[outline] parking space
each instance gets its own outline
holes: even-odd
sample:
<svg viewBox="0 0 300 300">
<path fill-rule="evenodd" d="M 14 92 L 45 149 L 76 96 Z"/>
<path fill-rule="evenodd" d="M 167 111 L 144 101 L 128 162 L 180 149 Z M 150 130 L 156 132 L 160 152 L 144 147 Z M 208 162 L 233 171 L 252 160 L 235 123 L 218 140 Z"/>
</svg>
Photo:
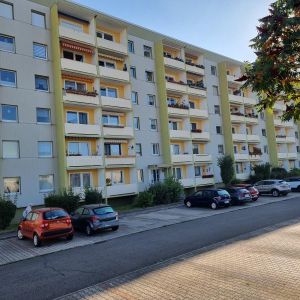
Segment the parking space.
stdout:
<svg viewBox="0 0 300 300">
<path fill-rule="evenodd" d="M 300 197 L 300 193 L 290 193 L 289 195 L 275 198 L 268 196 L 261 196 L 257 202 L 250 203 L 240 206 L 233 206 L 229 208 L 214 210 L 207 208 L 199 208 L 195 207 L 191 208 L 187 208 L 183 205 L 178 205 L 177 207 L 167 208 L 160 208 L 156 210 L 145 211 L 141 211 L 134 213 L 126 214 L 120 218 L 120 226 L 119 230 L 114 232 L 110 231 L 104 232 L 88 237 L 81 233 L 76 233 L 74 239 L 70 241 L 63 240 L 50 242 L 43 244 L 43 246 L 39 248 L 35 248 L 30 240 L 24 240 L 20 241 L 15 238 L 6 239 L 0 241 L 0 265 L 4 265 L 10 263 L 30 258 L 55 252 L 92 244 L 102 242 L 123 236 L 174 224 L 225 213 L 232 211 L 249 208 L 250 207 L 264 205 L 275 202 L 287 200 L 293 198 Z"/>
</svg>

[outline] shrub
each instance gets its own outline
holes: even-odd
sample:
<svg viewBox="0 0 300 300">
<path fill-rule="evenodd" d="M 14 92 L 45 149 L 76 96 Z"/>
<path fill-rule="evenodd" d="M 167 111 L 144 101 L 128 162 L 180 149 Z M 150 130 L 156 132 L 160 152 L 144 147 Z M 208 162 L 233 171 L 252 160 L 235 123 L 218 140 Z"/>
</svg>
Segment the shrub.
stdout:
<svg viewBox="0 0 300 300">
<path fill-rule="evenodd" d="M 8 227 L 10 224 L 15 215 L 16 211 L 16 206 L 12 201 L 3 199 L 4 198 L 0 197 L 0 230 L 2 230 Z"/>
<path fill-rule="evenodd" d="M 98 189 L 86 188 L 85 191 L 85 203 L 88 204 L 101 204 L 103 200 L 102 193 L 97 190 Z"/>
<path fill-rule="evenodd" d="M 45 206 L 48 207 L 59 207 L 65 209 L 69 214 L 78 208 L 80 199 L 79 195 L 74 195 L 73 191 L 64 191 L 58 194 L 51 194 L 45 197 L 44 202 L 45 200 Z"/>
<path fill-rule="evenodd" d="M 157 182 L 149 187 L 149 190 L 148 190 L 153 196 L 154 205 L 165 204 L 169 203 L 169 200 L 167 186 L 161 182 Z"/>
<path fill-rule="evenodd" d="M 137 207 L 141 207 L 143 208 L 153 206 L 154 202 L 154 198 L 153 194 L 148 191 L 144 191 L 139 193 L 134 202 L 134 206 Z"/>
<path fill-rule="evenodd" d="M 296 176 L 300 176 L 300 169 L 296 168 L 294 168 L 290 170 L 288 174 L 288 176 L 292 177 Z"/>
<path fill-rule="evenodd" d="M 250 179 L 253 181 L 251 182 L 256 182 L 262 180 L 269 179 L 271 175 L 271 165 L 268 163 L 264 163 L 266 164 L 256 165 L 253 167 L 254 175 L 250 176 Z"/>
<path fill-rule="evenodd" d="M 279 179 L 283 179 L 287 177 L 288 173 L 285 168 L 278 167 L 274 167 L 273 169 L 272 167 L 271 174 L 271 178 Z"/>
<path fill-rule="evenodd" d="M 179 201 L 183 193 L 183 187 L 181 183 L 173 177 L 169 177 L 167 178 L 166 178 L 163 184 L 166 185 L 167 193 L 167 197 L 169 198 L 168 202 L 170 203 L 177 202 Z"/>
<path fill-rule="evenodd" d="M 231 181 L 231 184 L 239 184 L 243 182 L 239 179 L 235 178 Z"/>
<path fill-rule="evenodd" d="M 220 167 L 221 173 L 221 177 L 223 182 L 226 186 L 230 184 L 234 177 L 234 168 L 233 164 L 234 164 L 232 157 L 229 155 L 228 155 L 218 158 L 218 166 Z"/>
</svg>

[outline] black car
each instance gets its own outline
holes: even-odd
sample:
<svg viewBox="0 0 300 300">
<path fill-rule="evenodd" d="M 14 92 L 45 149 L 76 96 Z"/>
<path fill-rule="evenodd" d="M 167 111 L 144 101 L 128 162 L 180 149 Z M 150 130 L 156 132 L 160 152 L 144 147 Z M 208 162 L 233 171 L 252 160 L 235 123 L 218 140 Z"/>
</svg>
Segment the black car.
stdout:
<svg viewBox="0 0 300 300">
<path fill-rule="evenodd" d="M 114 231 L 119 228 L 119 222 L 118 213 L 113 210 L 113 208 L 108 205 L 98 204 L 92 204 L 90 205 L 85 205 L 80 207 L 73 213 L 71 213 L 71 218 L 74 229 L 80 230 L 81 231 L 85 231 L 87 235 L 91 235 L 93 233 L 98 230 L 111 228 Z"/>
<path fill-rule="evenodd" d="M 230 194 L 231 198 L 231 204 L 242 204 L 247 202 L 251 202 L 253 201 L 250 193 L 246 188 L 236 187 L 229 187 L 225 190 Z"/>
<path fill-rule="evenodd" d="M 222 189 L 204 189 L 206 190 L 201 190 L 194 193 L 185 198 L 184 202 L 187 207 L 198 206 L 207 206 L 213 208 L 211 209 L 216 209 L 219 207 L 226 207 L 230 206 L 231 197 L 230 196 L 228 192 Z"/>
</svg>

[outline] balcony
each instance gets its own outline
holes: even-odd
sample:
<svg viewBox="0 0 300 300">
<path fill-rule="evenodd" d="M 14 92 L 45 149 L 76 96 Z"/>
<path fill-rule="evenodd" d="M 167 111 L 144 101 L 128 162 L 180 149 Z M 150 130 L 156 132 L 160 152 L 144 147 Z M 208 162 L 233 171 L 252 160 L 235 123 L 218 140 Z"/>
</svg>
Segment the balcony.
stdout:
<svg viewBox="0 0 300 300">
<path fill-rule="evenodd" d="M 182 184 L 184 188 L 193 187 L 194 185 L 194 179 L 192 178 L 184 178 L 179 180 L 181 184 Z"/>
<path fill-rule="evenodd" d="M 170 138 L 173 139 L 185 139 L 183 140 L 189 139 L 191 138 L 190 131 L 186 130 L 170 130 Z"/>
<path fill-rule="evenodd" d="M 214 176 L 212 175 L 204 175 L 201 177 L 197 177 L 195 178 L 195 182 L 196 186 L 213 185 L 215 184 Z"/>
<path fill-rule="evenodd" d="M 195 162 L 211 162 L 212 160 L 212 155 L 208 154 L 195 154 L 193 155 L 194 161 Z"/>
<path fill-rule="evenodd" d="M 248 142 L 253 143 L 258 143 L 260 142 L 260 138 L 259 135 L 253 135 L 247 134 L 247 138 Z"/>
<path fill-rule="evenodd" d="M 64 71 L 78 73 L 85 75 L 92 76 L 94 77 L 97 76 L 97 69 L 95 65 L 77 61 L 71 60 L 72 59 L 61 58 L 61 69 Z"/>
<path fill-rule="evenodd" d="M 287 136 L 286 139 L 286 143 L 296 143 L 296 138 L 293 136 Z"/>
<path fill-rule="evenodd" d="M 234 157 L 236 161 L 240 161 L 249 160 L 249 154 L 247 153 L 236 153 L 235 152 Z"/>
<path fill-rule="evenodd" d="M 261 161 L 262 159 L 262 155 L 260 154 L 249 154 L 249 160 L 252 161 Z"/>
<path fill-rule="evenodd" d="M 207 141 L 210 139 L 210 135 L 209 132 L 203 132 L 195 131 L 191 131 L 191 135 L 192 139 L 196 140 L 200 140 Z"/>
<path fill-rule="evenodd" d="M 280 127 L 292 127 L 294 126 L 294 122 L 293 121 L 289 121 L 285 122 L 278 118 L 274 118 L 274 125 Z"/>
<path fill-rule="evenodd" d="M 191 117 L 202 118 L 206 118 L 204 119 L 208 118 L 208 110 L 206 109 L 196 109 L 190 108 L 189 113 L 190 111 L 190 115 Z"/>
<path fill-rule="evenodd" d="M 172 104 L 168 104 L 168 114 L 170 115 L 177 116 L 181 117 L 179 116 L 187 117 L 189 114 L 189 107 L 183 104 L 177 104 L 177 103 L 173 105 Z"/>
<path fill-rule="evenodd" d="M 123 166 L 134 165 L 135 163 L 135 156 L 106 156 L 105 159 L 105 165 L 108 166 Z"/>
<path fill-rule="evenodd" d="M 203 87 L 196 85 L 188 85 L 187 90 L 188 94 L 190 94 L 200 96 L 206 97 L 207 96 L 207 92 L 205 87 Z"/>
<path fill-rule="evenodd" d="M 99 99 L 96 92 L 78 92 L 68 89 L 70 90 L 63 90 L 63 101 L 68 102 L 74 104 L 90 105 L 94 106 L 98 106 L 99 104 Z"/>
<path fill-rule="evenodd" d="M 99 125 L 81 124 L 65 123 L 65 135 L 70 136 L 82 136 L 97 137 L 101 136 L 101 130 Z"/>
<path fill-rule="evenodd" d="M 180 82 L 172 81 L 166 81 L 166 88 L 167 90 L 176 92 L 181 93 L 187 93 L 187 86 L 184 82 L 178 81 Z"/>
<path fill-rule="evenodd" d="M 89 44 L 90 45 L 95 46 L 95 40 L 93 36 L 89 34 L 77 31 L 68 28 L 62 27 L 64 26 L 59 26 L 59 36 L 62 38 L 64 38 L 75 41 L 85 44 Z"/>
<path fill-rule="evenodd" d="M 178 59 L 171 58 L 167 57 L 164 57 L 164 64 L 169 67 L 179 69 L 181 70 L 185 70 L 185 66 L 184 62 Z"/>
<path fill-rule="evenodd" d="M 101 101 L 102 107 L 107 108 L 112 108 L 116 110 L 130 110 L 132 109 L 132 105 L 131 101 L 123 98 L 116 98 L 105 96 L 101 96 Z"/>
<path fill-rule="evenodd" d="M 246 124 L 247 123 L 254 124 L 258 124 L 258 115 L 252 114 L 247 114 L 246 112 L 245 117 Z"/>
<path fill-rule="evenodd" d="M 251 98 L 247 97 L 243 97 L 244 103 L 246 106 L 252 106 L 256 105 L 257 102 L 256 99 Z"/>
<path fill-rule="evenodd" d="M 100 76 L 104 78 L 109 79 L 116 81 L 129 82 L 129 73 L 126 71 L 111 68 L 103 67 L 99 67 L 100 72 Z"/>
<path fill-rule="evenodd" d="M 287 153 L 287 158 L 290 159 L 297 159 L 297 153 L 296 152 L 294 153 L 289 153 L 291 152 Z"/>
<path fill-rule="evenodd" d="M 227 81 L 233 83 L 241 85 L 245 82 L 241 82 L 235 81 L 235 80 L 239 78 L 239 76 L 233 75 L 227 75 Z"/>
<path fill-rule="evenodd" d="M 282 135 L 278 134 L 280 135 L 276 135 L 276 142 L 279 143 L 286 143 L 286 135 Z"/>
<path fill-rule="evenodd" d="M 241 113 L 236 113 L 232 112 L 231 115 L 231 121 L 234 122 L 239 123 L 243 123 L 245 122 L 245 118 L 243 114 Z"/>
<path fill-rule="evenodd" d="M 200 75 L 204 76 L 203 75 L 205 74 L 204 67 L 203 65 L 194 64 L 194 63 L 187 62 L 185 63 L 186 71 L 188 72 Z"/>
<path fill-rule="evenodd" d="M 286 106 L 283 104 L 279 103 L 275 103 L 273 107 L 273 110 L 284 111 L 286 110 Z"/>
<path fill-rule="evenodd" d="M 237 179 L 240 180 L 248 180 L 250 175 L 249 173 L 237 173 L 236 176 Z"/>
<path fill-rule="evenodd" d="M 247 136 L 246 134 L 234 133 L 232 135 L 233 141 L 238 141 L 236 142 L 241 141 L 245 141 L 247 140 Z"/>
<path fill-rule="evenodd" d="M 103 131 L 104 137 L 117 138 L 129 138 L 129 139 L 134 137 L 134 132 L 132 127 L 115 126 L 111 125 L 103 125 Z"/>
<path fill-rule="evenodd" d="M 126 46 L 120 43 L 115 42 L 100 38 L 97 37 L 97 44 L 98 48 L 112 52 L 113 52 L 124 55 L 125 56 L 128 54 L 127 45 Z"/>
<path fill-rule="evenodd" d="M 239 95 L 230 94 L 228 95 L 229 97 L 229 101 L 233 103 L 239 104 L 243 104 L 244 102 L 244 101 L 243 97 Z"/>
<path fill-rule="evenodd" d="M 182 154 L 174 155 L 173 153 L 172 158 L 172 162 L 175 163 L 183 163 L 192 162 L 193 160 L 193 156 L 189 154 Z"/>
<path fill-rule="evenodd" d="M 280 160 L 284 159 L 287 159 L 288 156 L 287 153 L 283 152 L 279 152 L 277 153 L 278 159 L 282 159 Z M 297 158 L 297 155 L 296 156 Z"/>
<path fill-rule="evenodd" d="M 102 166 L 103 164 L 102 156 L 67 156 L 67 168 L 98 168 Z"/>
<path fill-rule="evenodd" d="M 127 195 L 137 194 L 138 190 L 137 184 L 117 184 L 115 185 L 107 186 L 106 189 L 106 195 L 109 199 L 109 197 L 114 197 L 122 195 L 122 196 Z"/>
</svg>

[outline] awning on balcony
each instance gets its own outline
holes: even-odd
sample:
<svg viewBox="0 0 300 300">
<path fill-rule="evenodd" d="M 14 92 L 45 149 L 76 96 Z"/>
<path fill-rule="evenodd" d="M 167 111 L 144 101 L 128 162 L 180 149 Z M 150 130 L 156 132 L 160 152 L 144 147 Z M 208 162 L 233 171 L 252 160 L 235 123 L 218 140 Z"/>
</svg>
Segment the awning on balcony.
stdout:
<svg viewBox="0 0 300 300">
<path fill-rule="evenodd" d="M 99 57 L 105 58 L 109 59 L 123 62 L 124 60 L 124 59 L 117 57 L 109 55 L 103 54 L 104 53 L 99 53 Z"/>
<path fill-rule="evenodd" d="M 86 53 L 92 54 L 95 52 L 92 49 L 78 45 L 79 44 L 74 44 L 70 42 L 61 42 L 61 46 L 64 48 L 70 49 L 73 50 L 80 51 Z"/>
<path fill-rule="evenodd" d="M 127 140 L 123 140 L 111 139 L 106 139 L 105 138 L 104 143 L 115 144 L 127 144 L 128 142 Z"/>
<path fill-rule="evenodd" d="M 83 77 L 77 76 L 75 76 L 67 74 L 62 74 L 62 78 L 65 79 L 75 81 L 81 81 L 89 83 L 93 83 L 94 81 L 95 80 L 87 77 L 81 76 Z"/>
</svg>

